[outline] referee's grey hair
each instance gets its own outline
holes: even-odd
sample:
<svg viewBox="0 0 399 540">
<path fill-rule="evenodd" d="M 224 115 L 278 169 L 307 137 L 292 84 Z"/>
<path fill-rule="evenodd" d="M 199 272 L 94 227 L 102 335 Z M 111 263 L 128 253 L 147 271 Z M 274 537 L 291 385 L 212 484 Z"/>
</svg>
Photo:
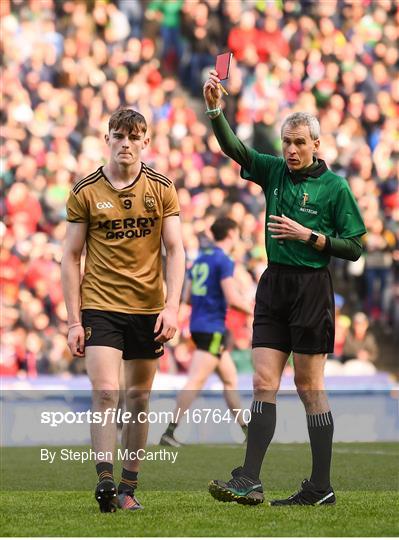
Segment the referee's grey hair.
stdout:
<svg viewBox="0 0 399 540">
<path fill-rule="evenodd" d="M 311 138 L 315 140 L 319 139 L 320 135 L 320 126 L 319 122 L 316 117 L 309 113 L 303 112 L 295 112 L 297 113 L 290 114 L 284 121 L 281 127 L 281 137 L 283 134 L 284 129 L 288 126 L 294 128 L 302 125 L 308 126 Z"/>
</svg>

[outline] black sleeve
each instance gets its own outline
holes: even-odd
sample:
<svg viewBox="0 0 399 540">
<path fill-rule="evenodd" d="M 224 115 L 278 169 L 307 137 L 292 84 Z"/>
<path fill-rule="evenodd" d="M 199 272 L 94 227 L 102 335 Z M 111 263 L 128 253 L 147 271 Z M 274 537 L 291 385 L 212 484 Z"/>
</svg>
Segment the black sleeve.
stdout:
<svg viewBox="0 0 399 540">
<path fill-rule="evenodd" d="M 350 238 L 336 238 L 326 236 L 326 243 L 325 247 L 323 251 L 329 255 L 348 260 L 353 261 L 358 260 L 362 253 L 362 247 L 361 236 L 357 236 Z"/>
</svg>

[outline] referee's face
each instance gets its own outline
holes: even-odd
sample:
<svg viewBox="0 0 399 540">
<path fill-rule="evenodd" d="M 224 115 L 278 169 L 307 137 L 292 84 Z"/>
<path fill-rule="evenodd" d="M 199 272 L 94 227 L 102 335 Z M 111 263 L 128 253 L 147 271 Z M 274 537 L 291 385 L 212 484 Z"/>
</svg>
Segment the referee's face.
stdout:
<svg viewBox="0 0 399 540">
<path fill-rule="evenodd" d="M 315 140 L 312 139 L 310 134 L 309 127 L 305 125 L 301 125 L 294 127 L 287 125 L 284 129 L 282 136 L 282 141 L 283 155 L 289 169 L 294 171 L 298 171 L 303 168 L 307 167 L 312 164 L 314 155 L 318 149 L 320 143 L 319 139 Z"/>
</svg>

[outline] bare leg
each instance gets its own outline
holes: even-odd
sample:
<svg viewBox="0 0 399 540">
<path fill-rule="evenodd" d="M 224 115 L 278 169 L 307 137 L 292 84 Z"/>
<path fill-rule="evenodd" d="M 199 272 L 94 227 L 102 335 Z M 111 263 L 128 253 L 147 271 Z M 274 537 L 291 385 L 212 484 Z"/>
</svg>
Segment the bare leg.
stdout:
<svg viewBox="0 0 399 540">
<path fill-rule="evenodd" d="M 148 403 L 154 377 L 158 363 L 157 360 L 134 360 L 124 361 L 125 373 L 125 401 L 126 411 L 133 413 L 129 422 L 123 425 L 122 436 L 122 449 L 127 449 L 131 452 L 136 452 L 140 449 L 144 449 L 146 444 L 148 432 L 148 423 L 145 419 L 145 415 L 141 413 L 148 413 Z M 137 472 L 139 469 L 140 460 L 136 459 L 131 460 L 123 460 L 123 467 L 128 470 Z"/>
<path fill-rule="evenodd" d="M 92 396 L 92 412 L 101 412 L 103 417 L 106 410 L 116 408 L 118 404 L 119 392 L 119 374 L 122 354 L 120 350 L 111 347 L 99 346 L 91 346 L 86 348 L 86 368 L 93 389 Z M 117 431 L 116 423 L 111 421 L 109 416 L 105 425 L 92 423 L 90 427 L 91 431 L 92 448 L 94 452 L 111 452 L 114 456 Z"/>
<path fill-rule="evenodd" d="M 253 350 L 253 360 L 255 372 L 253 379 L 254 396 L 254 400 L 272 403 L 276 403 L 276 397 L 280 384 L 282 374 L 289 355 L 288 353 L 279 350 L 267 348 L 258 347 Z"/>
<path fill-rule="evenodd" d="M 174 417 L 177 423 L 184 413 L 190 406 L 197 396 L 199 392 L 203 387 L 207 379 L 215 369 L 220 359 L 209 353 L 201 350 L 196 350 L 193 355 L 188 374 L 188 379 L 183 389 L 179 393 L 177 397 L 176 407 L 174 413 Z"/>
<path fill-rule="evenodd" d="M 330 410 L 329 404 L 325 390 L 324 379 L 324 371 L 326 359 L 326 354 L 321 354 L 311 355 L 294 353 L 295 382 L 298 393 L 304 405 L 305 409 L 308 414 L 316 414 L 326 412 Z"/>
<path fill-rule="evenodd" d="M 233 416 L 242 428 L 245 424 L 242 412 L 239 394 L 237 391 L 237 371 L 235 365 L 229 352 L 225 351 L 216 367 L 216 371 L 223 383 L 224 389 L 224 397 L 227 405 Z"/>
</svg>

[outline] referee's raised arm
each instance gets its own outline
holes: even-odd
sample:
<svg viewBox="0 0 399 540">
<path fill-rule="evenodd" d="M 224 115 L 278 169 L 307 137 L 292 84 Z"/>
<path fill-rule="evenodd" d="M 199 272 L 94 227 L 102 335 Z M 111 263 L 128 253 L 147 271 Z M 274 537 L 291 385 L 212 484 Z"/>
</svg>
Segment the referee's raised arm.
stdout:
<svg viewBox="0 0 399 540">
<path fill-rule="evenodd" d="M 231 128 L 221 109 L 222 93 L 219 77 L 214 69 L 209 72 L 209 77 L 205 83 L 203 89 L 203 93 L 206 106 L 205 112 L 210 119 L 214 133 L 223 152 L 239 164 L 246 170 L 250 170 L 251 166 L 251 151 L 236 135 Z"/>
</svg>

